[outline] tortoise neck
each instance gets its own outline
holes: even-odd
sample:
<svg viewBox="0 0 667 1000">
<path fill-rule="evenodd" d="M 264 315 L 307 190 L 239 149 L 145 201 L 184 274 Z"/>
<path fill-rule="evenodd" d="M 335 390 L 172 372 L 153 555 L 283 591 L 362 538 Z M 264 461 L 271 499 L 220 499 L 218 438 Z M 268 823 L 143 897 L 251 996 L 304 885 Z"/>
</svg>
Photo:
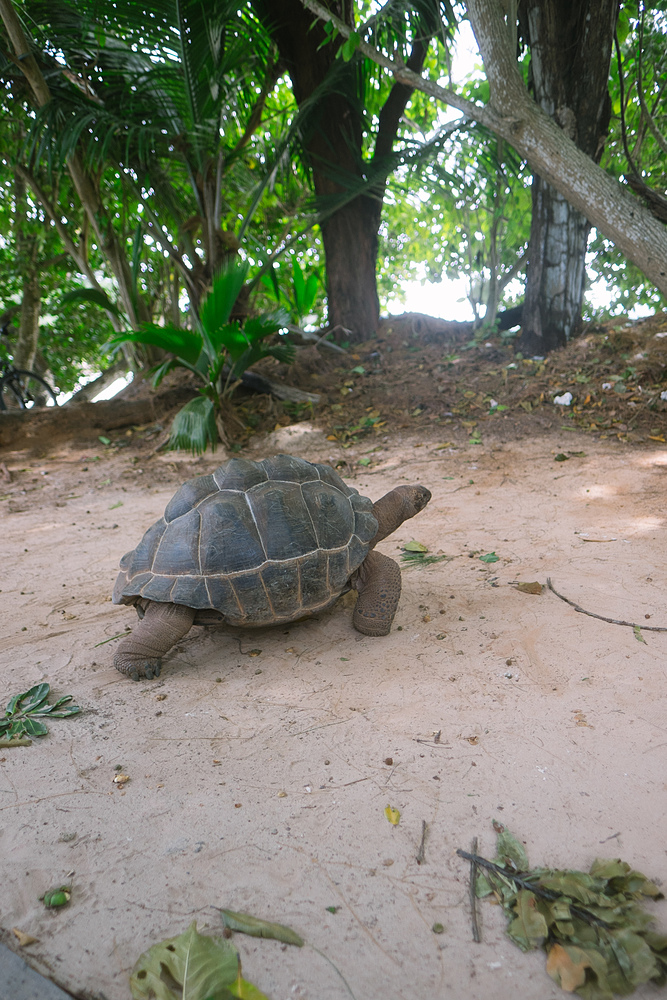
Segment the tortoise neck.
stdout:
<svg viewBox="0 0 667 1000">
<path fill-rule="evenodd" d="M 374 548 L 376 544 L 392 533 L 406 520 L 414 516 L 420 508 L 416 508 L 413 498 L 414 487 L 402 486 L 394 489 L 373 504 L 373 514 L 378 522 L 378 531 L 370 543 L 370 548 Z"/>
</svg>

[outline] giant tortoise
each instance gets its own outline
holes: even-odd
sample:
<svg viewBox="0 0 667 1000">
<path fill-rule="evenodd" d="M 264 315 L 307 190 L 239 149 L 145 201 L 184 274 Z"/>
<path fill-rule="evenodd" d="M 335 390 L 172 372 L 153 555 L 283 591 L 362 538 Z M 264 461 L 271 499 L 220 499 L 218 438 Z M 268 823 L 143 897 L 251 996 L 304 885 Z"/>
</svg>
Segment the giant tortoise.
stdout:
<svg viewBox="0 0 667 1000">
<path fill-rule="evenodd" d="M 118 670 L 135 680 L 159 676 L 162 656 L 187 633 L 193 623 L 210 624 L 218 622 L 247 627 L 287 623 L 321 612 L 352 587 L 359 592 L 353 615 L 354 628 L 368 636 L 388 635 L 402 591 L 400 568 L 393 559 L 373 550 L 376 544 L 425 507 L 432 494 L 421 485 L 398 486 L 375 503 L 345 483 L 331 467 L 282 454 L 259 462 L 233 458 L 212 473 L 188 480 L 168 503 L 163 516 L 149 528 L 136 548 L 122 557 L 112 602 L 135 605 L 141 622 L 120 643 L 113 661 Z"/>
</svg>

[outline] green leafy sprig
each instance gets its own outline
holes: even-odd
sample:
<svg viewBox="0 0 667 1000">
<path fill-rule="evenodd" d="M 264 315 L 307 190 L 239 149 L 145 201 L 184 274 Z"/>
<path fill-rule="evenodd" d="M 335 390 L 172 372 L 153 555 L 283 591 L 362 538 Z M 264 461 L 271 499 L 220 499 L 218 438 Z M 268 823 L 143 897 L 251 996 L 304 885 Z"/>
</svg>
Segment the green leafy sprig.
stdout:
<svg viewBox="0 0 667 1000">
<path fill-rule="evenodd" d="M 406 543 L 402 548 L 402 561 L 412 565 L 421 567 L 447 559 L 446 554 L 436 555 L 428 554 L 428 547 L 422 543 L 413 540 Z"/>
<path fill-rule="evenodd" d="M 588 873 L 574 870 L 530 869 L 524 846 L 499 824 L 496 863 L 460 850 L 458 855 L 473 861 L 485 870 L 477 878 L 476 895 L 482 897 L 494 894 L 502 906 L 509 921 L 507 933 L 524 952 L 541 946 L 547 953 L 546 969 L 551 978 L 567 992 L 575 992 L 586 1000 L 612 1000 L 614 995 L 627 995 L 648 981 L 662 986 L 667 980 L 667 936 L 652 930 L 653 918 L 641 905 L 642 898 L 661 899 L 664 895 L 652 881 L 620 859 L 595 859 Z"/>
<path fill-rule="evenodd" d="M 70 703 L 73 696 L 64 696 L 53 704 L 49 704 L 50 687 L 49 683 L 42 683 L 34 686 L 24 693 L 12 696 L 5 710 L 5 717 L 0 720 L 0 738 L 7 740 L 19 740 L 25 737 L 40 737 L 48 734 L 48 727 L 39 719 L 42 717 L 63 718 L 75 715 L 81 712 L 81 707 Z"/>
</svg>

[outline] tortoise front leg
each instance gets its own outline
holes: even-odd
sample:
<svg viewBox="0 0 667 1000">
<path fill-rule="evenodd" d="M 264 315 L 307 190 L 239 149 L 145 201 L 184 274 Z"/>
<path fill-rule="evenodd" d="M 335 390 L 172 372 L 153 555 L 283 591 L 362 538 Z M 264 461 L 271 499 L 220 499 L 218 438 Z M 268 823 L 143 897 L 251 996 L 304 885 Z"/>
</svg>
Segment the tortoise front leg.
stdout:
<svg viewBox="0 0 667 1000">
<path fill-rule="evenodd" d="M 389 633 L 399 602 L 401 591 L 401 572 L 397 563 L 392 558 L 375 551 L 370 551 L 359 569 L 356 585 L 359 595 L 353 614 L 353 623 L 355 628 L 362 633 L 371 636 L 381 636 Z"/>
<path fill-rule="evenodd" d="M 194 620 L 195 609 L 171 603 L 149 602 L 143 618 L 139 621 L 131 634 L 122 640 L 117 649 L 114 659 L 114 665 L 122 673 L 137 681 L 143 678 L 159 677 L 161 667 L 161 657 L 188 632 Z"/>
</svg>

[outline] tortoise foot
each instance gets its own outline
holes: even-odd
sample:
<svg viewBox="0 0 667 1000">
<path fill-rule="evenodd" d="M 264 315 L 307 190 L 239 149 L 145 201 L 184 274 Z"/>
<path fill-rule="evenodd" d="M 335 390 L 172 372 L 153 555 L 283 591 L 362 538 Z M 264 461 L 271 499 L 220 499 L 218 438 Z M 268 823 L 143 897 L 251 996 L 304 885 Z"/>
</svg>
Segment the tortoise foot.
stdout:
<svg viewBox="0 0 667 1000">
<path fill-rule="evenodd" d="M 393 617 L 388 619 L 377 616 L 373 613 L 363 613 L 356 609 L 353 615 L 353 622 L 355 629 L 365 635 L 376 637 L 384 636 L 390 633 Z"/>
<path fill-rule="evenodd" d="M 117 657 L 114 664 L 119 671 L 133 680 L 137 682 L 144 679 L 152 679 L 160 676 L 161 668 L 161 658 L 157 658 L 135 657 L 127 656 L 125 657 Z"/>
</svg>

